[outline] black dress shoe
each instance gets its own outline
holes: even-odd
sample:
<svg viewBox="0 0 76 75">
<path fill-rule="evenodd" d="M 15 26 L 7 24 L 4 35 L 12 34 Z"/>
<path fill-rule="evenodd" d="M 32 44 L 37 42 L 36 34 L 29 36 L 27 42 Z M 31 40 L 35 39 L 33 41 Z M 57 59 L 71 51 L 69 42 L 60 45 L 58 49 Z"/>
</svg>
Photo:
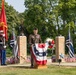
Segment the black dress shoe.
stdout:
<svg viewBox="0 0 76 75">
<path fill-rule="evenodd" d="M 6 64 L 1 64 L 1 66 L 6 66 Z"/>
<path fill-rule="evenodd" d="M 34 68 L 34 66 L 30 66 L 30 68 Z"/>
</svg>

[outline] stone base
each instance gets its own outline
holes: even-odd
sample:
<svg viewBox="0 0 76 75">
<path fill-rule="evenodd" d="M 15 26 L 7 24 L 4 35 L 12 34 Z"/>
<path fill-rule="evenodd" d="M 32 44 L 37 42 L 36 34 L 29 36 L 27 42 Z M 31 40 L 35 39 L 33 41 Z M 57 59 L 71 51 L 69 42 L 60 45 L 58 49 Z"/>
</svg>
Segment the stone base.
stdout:
<svg viewBox="0 0 76 75">
<path fill-rule="evenodd" d="M 34 67 L 37 69 L 46 69 L 47 67 L 47 65 L 38 65 Z"/>
<path fill-rule="evenodd" d="M 37 69 L 46 69 L 47 67 L 47 65 L 37 65 L 35 61 L 35 59 L 33 63 L 34 63 L 34 68 Z"/>
<path fill-rule="evenodd" d="M 62 62 L 65 62 L 65 59 L 62 59 Z"/>
</svg>

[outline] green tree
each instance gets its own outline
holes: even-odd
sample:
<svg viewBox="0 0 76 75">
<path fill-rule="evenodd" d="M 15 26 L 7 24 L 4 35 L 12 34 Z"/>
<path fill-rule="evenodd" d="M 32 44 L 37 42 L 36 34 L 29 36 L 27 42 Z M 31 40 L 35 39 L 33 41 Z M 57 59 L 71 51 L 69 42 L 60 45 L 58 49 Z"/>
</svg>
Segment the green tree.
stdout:
<svg viewBox="0 0 76 75">
<path fill-rule="evenodd" d="M 58 16 L 59 14 L 61 21 L 62 19 L 61 30 L 62 31 L 61 34 L 65 36 L 68 34 L 69 25 L 70 25 L 71 35 L 73 39 L 74 45 L 76 44 L 75 43 L 76 41 L 74 41 L 76 36 L 75 32 L 76 32 L 75 28 L 76 30 L 76 0 L 59 0 L 57 8 L 59 9 L 57 9 L 58 13 Z M 65 30 L 65 34 L 64 32 Z M 74 47 L 75 47 L 75 46 L 74 46 Z"/>
<path fill-rule="evenodd" d="M 10 35 L 11 37 L 12 31 L 13 26 L 15 28 L 15 32 L 18 36 L 18 33 L 19 35 L 18 28 L 22 19 L 20 19 L 24 17 L 20 15 L 23 14 L 18 12 L 12 7 L 14 6 L 8 5 L 9 4 L 5 2 L 5 8 L 7 20 L 8 30 L 8 37 L 9 39 L 7 43 L 8 43 L 7 52 L 7 54 L 10 54 L 12 52 L 9 47 Z M 1 0 L 0 1 L 0 11 L 1 9 L 1 5 L 2 7 L 1 2 L 2 4 Z"/>
<path fill-rule="evenodd" d="M 55 5 L 54 5 L 56 2 L 56 0 L 25 0 L 25 8 L 26 6 L 25 15 L 25 25 L 29 33 L 31 33 L 33 28 L 36 27 L 38 28 L 40 33 L 43 37 L 42 38 L 43 40 L 47 37 L 53 36 L 51 37 L 55 38 L 56 34 L 56 26 L 55 26 L 53 21 L 54 19 L 54 14 L 52 12 Z M 52 5 L 50 4 L 53 3 Z"/>
</svg>

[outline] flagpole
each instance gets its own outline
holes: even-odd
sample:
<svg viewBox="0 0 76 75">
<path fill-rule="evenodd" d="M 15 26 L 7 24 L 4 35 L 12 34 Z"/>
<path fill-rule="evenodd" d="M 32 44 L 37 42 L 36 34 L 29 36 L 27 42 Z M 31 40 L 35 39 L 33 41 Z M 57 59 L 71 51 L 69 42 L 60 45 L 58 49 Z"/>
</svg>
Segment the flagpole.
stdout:
<svg viewBox="0 0 76 75">
<path fill-rule="evenodd" d="M 5 36 L 7 35 L 3 34 L 5 35 L 4 38 L 4 49 L 6 50 L 6 41 Z M 2 0 L 3 4 L 2 8 L 3 7 L 4 9 L 4 4 L 5 0 Z M 6 63 L 6 54 L 5 55 L 5 65 Z M 6 51 L 4 52 L 6 53 Z"/>
<path fill-rule="evenodd" d="M 4 47 L 5 45 L 5 34 L 3 32 L 3 37 Z M 2 7 L 4 7 L 4 2 L 6 1 L 2 0 Z"/>
<path fill-rule="evenodd" d="M 12 34 L 13 34 L 14 45 L 13 49 L 14 53 L 14 58 L 15 56 L 15 39 L 14 28 L 11 30 L 13 30 Z"/>
<path fill-rule="evenodd" d="M 3 44 L 5 51 L 6 49 L 6 41 L 5 36 L 6 36 L 4 32 L 3 34 Z M 2 0 L 2 7 L 4 10 L 4 4 L 5 0 Z M 6 54 L 5 56 L 5 60 L 6 62 Z M 4 27 L 3 26 L 3 28 L 4 28 Z M 7 63 L 5 63 L 5 64 L 6 64 Z"/>
<path fill-rule="evenodd" d="M 4 47 L 5 45 L 5 34 L 2 35 L 4 35 L 3 38 L 4 42 L 3 40 L 4 43 Z M 4 7 L 4 2 L 6 1 L 2 0 L 2 7 Z"/>
<path fill-rule="evenodd" d="M 14 44 L 13 51 L 14 49 L 14 54 L 15 64 L 16 62 L 16 41 L 15 30 L 13 26 L 13 36 Z"/>
<path fill-rule="evenodd" d="M 69 34 L 70 32 L 70 23 L 69 25 Z"/>
<path fill-rule="evenodd" d="M 69 43 L 70 41 L 70 23 L 69 25 Z M 70 44 L 69 47 L 70 49 Z"/>
</svg>

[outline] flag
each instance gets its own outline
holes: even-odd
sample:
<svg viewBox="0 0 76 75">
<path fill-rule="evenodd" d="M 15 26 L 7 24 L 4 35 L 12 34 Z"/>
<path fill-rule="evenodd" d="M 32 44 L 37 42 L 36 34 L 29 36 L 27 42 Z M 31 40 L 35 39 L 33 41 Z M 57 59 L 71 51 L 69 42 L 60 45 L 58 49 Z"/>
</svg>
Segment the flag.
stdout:
<svg viewBox="0 0 76 75">
<path fill-rule="evenodd" d="M 7 22 L 6 17 L 4 4 L 4 0 L 2 0 L 2 6 L 0 16 L 0 31 L 3 31 L 4 36 L 7 42 L 8 39 L 7 32 Z"/>
<path fill-rule="evenodd" d="M 71 58 L 74 57 L 74 49 L 71 37 L 70 32 L 70 30 L 68 36 L 66 40 L 66 45 L 69 50 L 69 52 L 68 50 L 69 55 Z"/>
<path fill-rule="evenodd" d="M 15 44 L 16 39 L 15 32 L 14 33 L 14 28 L 13 28 L 11 37 L 10 44 L 10 45 L 13 49 Z"/>
<path fill-rule="evenodd" d="M 10 45 L 13 49 L 13 53 L 14 57 L 17 57 L 18 53 L 18 45 L 16 40 L 16 36 L 14 31 L 14 27 L 12 33 L 12 34 L 10 42 Z"/>
<path fill-rule="evenodd" d="M 33 44 L 32 49 L 31 51 L 34 59 L 37 65 L 45 65 L 47 62 L 47 51 L 48 45 L 46 44 L 35 44 L 35 47 Z"/>
</svg>

